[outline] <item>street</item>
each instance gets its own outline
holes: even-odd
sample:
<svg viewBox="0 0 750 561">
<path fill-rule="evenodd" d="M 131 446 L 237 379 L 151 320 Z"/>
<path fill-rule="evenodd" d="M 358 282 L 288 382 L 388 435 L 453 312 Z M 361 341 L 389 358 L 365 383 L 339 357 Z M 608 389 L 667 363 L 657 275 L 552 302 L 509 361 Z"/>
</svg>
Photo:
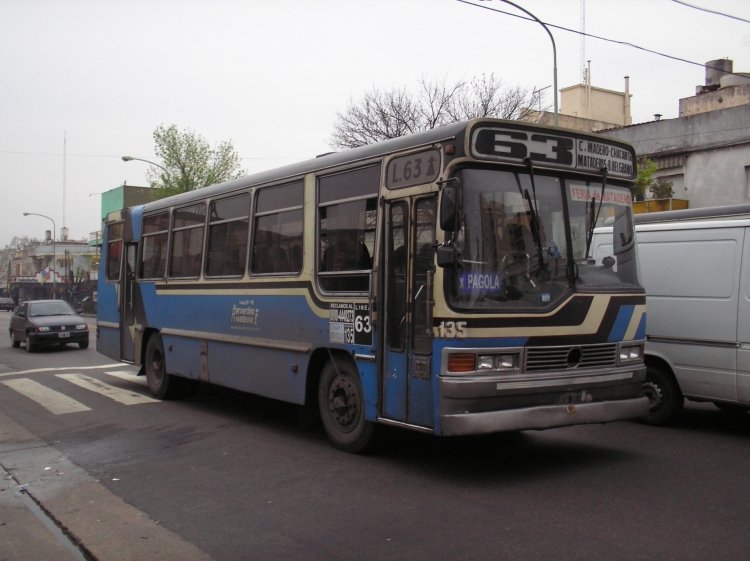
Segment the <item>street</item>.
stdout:
<svg viewBox="0 0 750 561">
<path fill-rule="evenodd" d="M 133 366 L 117 364 L 96 353 L 93 334 L 90 349 L 43 350 L 32 354 L 10 347 L 7 335 L 8 313 L 0 313 L 0 460 L 4 509 L 20 485 L 98 561 L 168 559 L 344 561 L 531 560 L 569 559 L 623 561 L 746 559 L 750 548 L 750 445 L 750 416 L 728 418 L 712 405 L 688 403 L 678 425 L 662 429 L 631 422 L 472 438 L 441 439 L 395 429 L 381 429 L 377 450 L 360 457 L 332 449 L 319 426 L 301 426 L 295 406 L 206 386 L 185 401 L 154 401 Z M 17 559 L 3 549 L 12 527 L 0 511 L 0 559 Z"/>
</svg>

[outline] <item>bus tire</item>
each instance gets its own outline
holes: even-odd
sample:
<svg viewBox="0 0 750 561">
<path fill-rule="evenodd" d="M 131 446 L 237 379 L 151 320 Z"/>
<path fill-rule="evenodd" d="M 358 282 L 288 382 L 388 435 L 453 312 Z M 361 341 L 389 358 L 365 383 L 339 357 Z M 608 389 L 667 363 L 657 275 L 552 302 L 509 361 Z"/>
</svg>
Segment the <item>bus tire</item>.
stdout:
<svg viewBox="0 0 750 561">
<path fill-rule="evenodd" d="M 667 425 L 674 421 L 683 409 L 684 403 L 684 398 L 676 381 L 672 375 L 659 366 L 647 365 L 646 378 L 643 385 L 644 393 L 649 400 L 649 413 L 641 419 L 644 423 L 655 425 Z"/>
<path fill-rule="evenodd" d="M 166 363 L 163 344 L 160 334 L 154 333 L 148 340 L 145 352 L 144 363 L 147 383 L 152 395 L 158 399 L 169 399 L 175 396 L 176 390 L 176 382 L 175 378 L 167 373 L 166 368 Z"/>
<path fill-rule="evenodd" d="M 347 361 L 333 359 L 325 364 L 321 373 L 318 389 L 318 399 L 320 415 L 324 428 L 331 442 L 338 448 L 346 452 L 357 453 L 363 452 L 371 441 L 374 431 L 375 425 L 365 419 L 364 404 L 364 397 L 358 373 L 354 365 Z"/>
</svg>

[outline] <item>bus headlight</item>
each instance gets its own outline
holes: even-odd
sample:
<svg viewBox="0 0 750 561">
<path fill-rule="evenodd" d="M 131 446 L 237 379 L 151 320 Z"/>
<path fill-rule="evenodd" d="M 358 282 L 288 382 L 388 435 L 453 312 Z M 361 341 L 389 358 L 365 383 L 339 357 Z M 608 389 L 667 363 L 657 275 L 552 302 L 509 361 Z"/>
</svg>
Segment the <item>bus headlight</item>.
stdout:
<svg viewBox="0 0 750 561">
<path fill-rule="evenodd" d="M 452 352 L 447 354 L 447 373 L 476 373 L 485 374 L 503 372 L 519 372 L 522 362 L 522 350 L 518 349 L 498 350 L 495 352 Z"/>
<path fill-rule="evenodd" d="M 477 360 L 477 371 L 514 371 L 518 370 L 520 362 L 520 353 L 499 353 L 497 354 L 478 355 Z"/>
<path fill-rule="evenodd" d="M 621 345 L 619 353 L 619 364 L 625 364 L 635 362 L 639 362 L 643 360 L 644 352 L 643 354 L 644 347 L 643 342 L 633 344 L 625 344 Z"/>
</svg>

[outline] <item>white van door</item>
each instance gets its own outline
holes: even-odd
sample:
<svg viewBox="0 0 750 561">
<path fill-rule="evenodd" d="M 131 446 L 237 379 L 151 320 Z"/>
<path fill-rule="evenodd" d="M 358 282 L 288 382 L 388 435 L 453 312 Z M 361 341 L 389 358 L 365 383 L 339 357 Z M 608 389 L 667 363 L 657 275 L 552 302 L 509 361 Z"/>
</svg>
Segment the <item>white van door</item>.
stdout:
<svg viewBox="0 0 750 561">
<path fill-rule="evenodd" d="M 744 233 L 744 241 L 740 287 L 740 292 L 738 316 L 738 341 L 737 378 L 737 387 L 738 401 L 750 404 L 750 230 L 745 228 Z"/>
<path fill-rule="evenodd" d="M 637 231 L 639 261 L 642 283 L 647 292 L 647 353 L 668 357 L 682 392 L 686 396 L 710 400 L 735 401 L 737 397 L 736 371 L 737 367 L 737 337 L 740 273 L 743 250 L 744 228 L 677 228 L 651 227 L 644 225 Z M 745 364 L 750 365 L 749 353 Z M 745 333 L 750 331 L 749 322 Z"/>
</svg>

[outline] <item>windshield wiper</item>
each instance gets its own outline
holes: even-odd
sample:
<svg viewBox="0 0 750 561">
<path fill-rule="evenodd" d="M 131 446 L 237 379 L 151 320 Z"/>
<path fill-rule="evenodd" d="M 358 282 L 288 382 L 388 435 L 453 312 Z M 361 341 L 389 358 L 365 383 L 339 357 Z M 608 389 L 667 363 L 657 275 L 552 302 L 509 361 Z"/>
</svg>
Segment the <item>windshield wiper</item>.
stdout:
<svg viewBox="0 0 750 561">
<path fill-rule="evenodd" d="M 602 179 L 602 184 L 599 204 L 595 214 L 594 209 L 596 205 L 595 197 L 592 196 L 590 203 L 589 212 L 590 222 L 586 242 L 586 250 L 584 259 L 589 259 L 589 255 L 593 238 L 594 230 L 598 221 L 600 212 L 603 204 L 605 192 L 607 184 L 608 171 L 606 167 L 601 167 Z"/>
<path fill-rule="evenodd" d="M 530 157 L 526 157 L 525 162 L 528 168 L 533 197 L 533 202 L 529 193 L 528 189 L 525 189 L 523 194 L 529 206 L 529 210 L 531 217 L 531 225 L 532 235 L 535 243 L 539 262 L 540 276 L 546 269 L 546 264 L 544 260 L 541 239 L 541 226 L 539 219 L 538 206 L 534 205 L 537 201 L 533 163 Z"/>
</svg>

